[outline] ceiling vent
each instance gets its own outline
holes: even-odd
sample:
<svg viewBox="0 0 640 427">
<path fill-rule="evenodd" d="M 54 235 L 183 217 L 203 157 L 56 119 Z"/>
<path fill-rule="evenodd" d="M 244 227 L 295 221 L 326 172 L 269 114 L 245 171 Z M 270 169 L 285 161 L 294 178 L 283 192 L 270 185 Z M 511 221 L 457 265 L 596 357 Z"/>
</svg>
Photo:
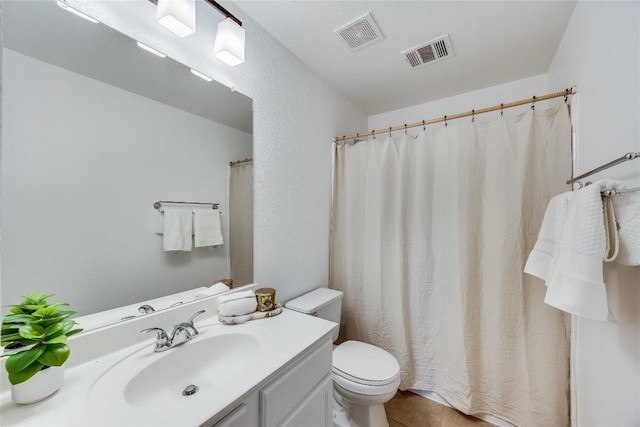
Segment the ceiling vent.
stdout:
<svg viewBox="0 0 640 427">
<path fill-rule="evenodd" d="M 453 52 L 449 36 L 448 34 L 439 37 L 431 41 L 401 52 L 401 54 L 405 56 L 406 61 L 411 68 L 417 68 L 453 56 Z"/>
<path fill-rule="evenodd" d="M 369 13 L 335 31 L 334 32 L 344 40 L 352 51 L 357 51 L 362 49 L 384 39 L 384 36 Z"/>
</svg>

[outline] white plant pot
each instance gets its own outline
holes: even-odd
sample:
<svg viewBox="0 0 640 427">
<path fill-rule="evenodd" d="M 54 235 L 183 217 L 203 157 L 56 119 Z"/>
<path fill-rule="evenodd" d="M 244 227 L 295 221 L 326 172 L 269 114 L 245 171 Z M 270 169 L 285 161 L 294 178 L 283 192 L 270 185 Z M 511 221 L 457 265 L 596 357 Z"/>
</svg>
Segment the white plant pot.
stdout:
<svg viewBox="0 0 640 427">
<path fill-rule="evenodd" d="M 64 381 L 64 367 L 50 367 L 41 371 L 25 382 L 11 386 L 11 396 L 14 403 L 21 404 L 28 404 L 40 401 L 51 395 L 61 387 Z"/>
</svg>

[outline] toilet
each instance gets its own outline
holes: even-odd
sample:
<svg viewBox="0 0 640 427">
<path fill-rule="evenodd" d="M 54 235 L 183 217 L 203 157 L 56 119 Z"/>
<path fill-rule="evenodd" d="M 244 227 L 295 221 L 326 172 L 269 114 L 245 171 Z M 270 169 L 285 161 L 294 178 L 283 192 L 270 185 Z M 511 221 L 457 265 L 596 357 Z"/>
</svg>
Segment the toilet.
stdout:
<svg viewBox="0 0 640 427">
<path fill-rule="evenodd" d="M 334 389 L 334 399 L 333 422 L 336 427 L 369 427 L 388 426 L 384 404 L 394 396 L 400 383 L 400 374 L 399 365 L 394 356 L 379 347 L 359 341 L 347 341 L 334 347 L 332 358 L 332 373 Z M 320 288 L 287 302 L 285 308 L 319 317 L 340 324 L 342 292 L 326 288 Z M 335 330 L 333 338 L 334 343 L 338 337 L 338 330 Z"/>
</svg>

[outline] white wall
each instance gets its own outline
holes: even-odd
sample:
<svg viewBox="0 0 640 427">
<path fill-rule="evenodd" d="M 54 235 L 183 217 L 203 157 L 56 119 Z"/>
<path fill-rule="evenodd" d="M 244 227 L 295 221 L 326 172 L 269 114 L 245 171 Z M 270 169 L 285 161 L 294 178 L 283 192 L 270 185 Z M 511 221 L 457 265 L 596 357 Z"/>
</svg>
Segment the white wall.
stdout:
<svg viewBox="0 0 640 427">
<path fill-rule="evenodd" d="M 284 301 L 314 288 L 328 284 L 329 236 L 332 175 L 332 137 L 366 126 L 366 116 L 345 98 L 312 72 L 259 25 L 230 2 L 221 3 L 241 20 L 246 31 L 246 62 L 232 68 L 212 59 L 210 43 L 204 43 L 189 49 L 185 47 L 173 49 L 176 58 L 185 64 L 201 70 L 253 99 L 254 186 L 254 280 L 260 284 L 276 288 L 278 300 Z M 148 31 L 133 23 L 128 15 L 111 16 L 107 9 L 116 9 L 118 2 L 87 2 L 74 0 L 69 2 L 97 17 L 122 32 L 148 42 L 161 40 L 168 45 L 177 43 L 176 38 L 157 25 Z"/>
<path fill-rule="evenodd" d="M 2 280 L 3 304 L 19 301 L 21 295 L 34 290 L 55 294 L 83 314 L 207 285 L 230 274 L 228 244 L 212 249 L 201 248 L 188 252 L 163 253 L 160 235 L 155 234 L 157 212 L 152 205 L 156 200 L 194 200 L 219 202 L 222 213 L 228 213 L 228 161 L 251 157 L 251 135 L 9 50 L 3 49 L 3 83 L 2 186 L 3 193 Z M 223 215 L 223 233 L 228 239 L 228 216 Z"/>
<path fill-rule="evenodd" d="M 577 85 L 577 104 L 575 109 L 577 145 L 576 172 L 580 174 L 631 151 L 640 151 L 640 3 L 636 1 L 625 2 L 613 1 L 588 2 L 579 0 L 548 73 L 550 85 L 559 84 L 569 81 Z M 575 330 L 575 362 L 576 426 L 640 426 L 640 267 L 626 267 L 615 264 L 606 264 L 605 279 L 612 318 L 604 323 L 578 318 Z M 640 185 L 640 160 L 634 160 L 595 175 L 591 179 L 620 179 L 631 187 Z"/>
</svg>

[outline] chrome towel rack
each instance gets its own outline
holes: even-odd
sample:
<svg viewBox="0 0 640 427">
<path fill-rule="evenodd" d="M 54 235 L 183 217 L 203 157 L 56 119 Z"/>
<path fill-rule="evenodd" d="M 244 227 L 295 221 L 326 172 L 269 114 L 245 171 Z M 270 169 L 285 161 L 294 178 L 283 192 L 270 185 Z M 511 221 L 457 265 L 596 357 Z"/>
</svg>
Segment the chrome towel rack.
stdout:
<svg viewBox="0 0 640 427">
<path fill-rule="evenodd" d="M 622 156 L 605 164 L 590 171 L 570 179 L 566 181 L 566 184 L 572 184 L 584 178 L 612 167 L 624 162 L 640 158 L 640 152 L 629 152 Z"/>
<path fill-rule="evenodd" d="M 197 205 L 211 205 L 212 210 L 217 210 L 219 207 L 219 203 L 207 202 L 180 201 L 172 201 L 160 200 L 162 201 L 158 201 L 153 204 L 154 209 L 160 210 L 162 206 L 162 204 L 176 204 Z"/>
</svg>

